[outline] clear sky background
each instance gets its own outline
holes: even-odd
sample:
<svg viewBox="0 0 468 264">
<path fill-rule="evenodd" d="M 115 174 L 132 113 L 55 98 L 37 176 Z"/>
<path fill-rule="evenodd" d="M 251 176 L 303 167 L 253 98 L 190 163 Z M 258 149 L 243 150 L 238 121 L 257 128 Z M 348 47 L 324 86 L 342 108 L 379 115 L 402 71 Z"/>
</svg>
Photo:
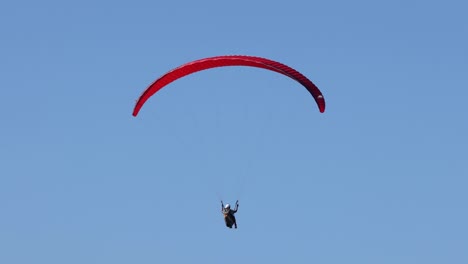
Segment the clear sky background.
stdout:
<svg viewBox="0 0 468 264">
<path fill-rule="evenodd" d="M 0 264 L 159 263 L 413 263 L 468 263 L 468 138 L 468 3 L 462 0 L 430 1 L 298 1 L 57 1 L 2 1 L 0 10 Z M 290 65 L 312 79 L 322 91 L 327 103 L 326 113 L 320 114 L 311 95 L 300 85 L 284 76 L 259 69 L 239 67 L 215 69 L 194 74 L 171 84 L 149 100 L 136 119 L 131 114 L 136 99 L 151 82 L 169 70 L 193 59 L 226 54 L 242 54 L 266 57 Z M 226 229 L 220 211 L 220 199 L 233 203 L 239 198 L 238 230 Z"/>
</svg>

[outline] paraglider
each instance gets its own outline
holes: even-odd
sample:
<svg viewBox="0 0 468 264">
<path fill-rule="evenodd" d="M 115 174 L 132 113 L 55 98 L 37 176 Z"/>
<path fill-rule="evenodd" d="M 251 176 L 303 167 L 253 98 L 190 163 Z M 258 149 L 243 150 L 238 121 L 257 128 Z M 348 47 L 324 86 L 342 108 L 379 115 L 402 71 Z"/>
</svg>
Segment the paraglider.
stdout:
<svg viewBox="0 0 468 264">
<path fill-rule="evenodd" d="M 217 67 L 236 66 L 245 66 L 261 68 L 282 74 L 300 83 L 305 87 L 315 100 L 320 112 L 323 113 L 325 110 L 325 101 L 323 95 L 316 85 L 301 73 L 286 65 L 269 59 L 259 57 L 240 55 L 229 55 L 227 56 L 221 56 L 211 57 L 193 61 L 180 66 L 170 71 L 163 75 L 149 86 L 138 99 L 133 111 L 133 116 L 137 116 L 143 106 L 148 99 L 165 86 L 174 81 L 187 75 L 200 71 Z"/>
<path fill-rule="evenodd" d="M 196 72 L 218 67 L 235 66 L 243 66 L 260 68 L 272 71 L 286 76 L 296 81 L 306 88 L 314 99 L 320 112 L 323 113 L 325 110 L 325 100 L 321 92 L 315 84 L 302 74 L 294 69 L 284 64 L 268 59 L 259 57 L 242 55 L 228 55 L 226 56 L 219 56 L 200 59 L 187 63 L 175 68 L 163 75 L 155 81 L 144 91 L 135 104 L 133 111 L 133 116 L 137 116 L 141 109 L 150 97 L 172 82 Z M 225 206 L 221 200 L 222 210 L 226 226 L 229 228 L 233 227 L 237 229 L 237 223 L 234 215 L 237 211 L 239 205 L 237 200 L 234 210 L 227 203 Z"/>
</svg>

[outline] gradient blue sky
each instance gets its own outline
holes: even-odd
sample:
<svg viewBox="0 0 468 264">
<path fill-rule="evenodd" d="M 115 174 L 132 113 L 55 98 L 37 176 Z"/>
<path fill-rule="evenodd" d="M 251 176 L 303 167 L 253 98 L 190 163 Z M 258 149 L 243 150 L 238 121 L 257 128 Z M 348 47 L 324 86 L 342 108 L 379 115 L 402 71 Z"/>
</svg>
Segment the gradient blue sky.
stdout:
<svg viewBox="0 0 468 264">
<path fill-rule="evenodd" d="M 72 1 L 5 1 L 0 4 L 0 164 L 0 264 L 159 263 L 352 263 L 361 264 L 468 263 L 468 138 L 468 22 L 466 1 L 361 1 Z M 148 101 L 136 119 L 131 114 L 135 101 L 147 85 L 167 71 L 190 60 L 225 54 L 241 54 L 263 56 L 288 64 L 311 78 L 321 89 L 327 101 L 327 111 L 321 115 L 307 91 L 290 79 L 264 70 L 236 67 L 210 70 L 186 77 L 170 85 Z M 219 198 L 231 203 L 240 198 L 237 231 L 225 228 L 219 209 Z"/>
</svg>

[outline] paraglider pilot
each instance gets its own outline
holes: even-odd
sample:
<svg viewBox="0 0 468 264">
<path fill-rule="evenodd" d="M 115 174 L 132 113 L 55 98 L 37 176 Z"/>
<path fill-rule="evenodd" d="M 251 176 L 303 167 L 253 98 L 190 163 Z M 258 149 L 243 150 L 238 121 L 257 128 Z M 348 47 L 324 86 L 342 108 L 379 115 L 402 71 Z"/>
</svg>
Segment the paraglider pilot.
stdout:
<svg viewBox="0 0 468 264">
<path fill-rule="evenodd" d="M 237 212 L 239 204 L 237 200 L 236 202 L 235 209 L 231 209 L 230 204 L 223 205 L 223 201 L 221 201 L 222 209 L 223 210 L 221 210 L 224 216 L 224 219 L 227 227 L 232 228 L 233 224 L 236 229 L 237 229 L 237 225 L 235 216 L 233 215 Z"/>
</svg>

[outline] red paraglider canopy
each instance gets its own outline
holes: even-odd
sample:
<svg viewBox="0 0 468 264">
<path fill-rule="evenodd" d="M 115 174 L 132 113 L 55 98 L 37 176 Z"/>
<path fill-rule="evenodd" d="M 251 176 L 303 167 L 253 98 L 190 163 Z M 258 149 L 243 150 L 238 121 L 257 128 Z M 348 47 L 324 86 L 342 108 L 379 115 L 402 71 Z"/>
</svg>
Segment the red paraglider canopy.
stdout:
<svg viewBox="0 0 468 264">
<path fill-rule="evenodd" d="M 137 116 L 142 107 L 149 98 L 165 86 L 174 81 L 187 75 L 200 71 L 212 68 L 228 66 L 245 66 L 261 68 L 273 71 L 287 76 L 303 85 L 308 90 L 315 100 L 321 113 L 325 112 L 325 101 L 321 92 L 315 84 L 299 72 L 288 66 L 278 62 L 264 58 L 251 56 L 239 55 L 230 55 L 226 56 L 219 56 L 201 59 L 187 63 L 172 70 L 162 76 L 149 86 L 143 93 L 138 100 L 133 111 L 133 116 Z"/>
</svg>

